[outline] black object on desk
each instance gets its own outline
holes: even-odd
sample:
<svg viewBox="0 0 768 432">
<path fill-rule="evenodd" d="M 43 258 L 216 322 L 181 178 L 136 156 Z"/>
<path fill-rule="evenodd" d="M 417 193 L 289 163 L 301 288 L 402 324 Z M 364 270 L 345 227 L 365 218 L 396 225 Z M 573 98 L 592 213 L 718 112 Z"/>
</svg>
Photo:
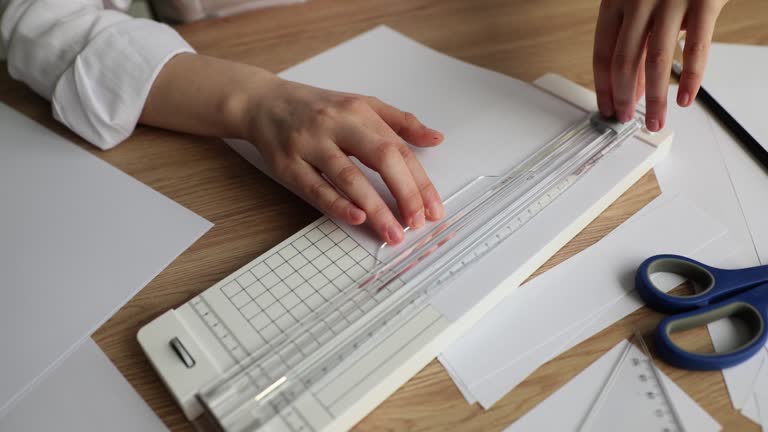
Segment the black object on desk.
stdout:
<svg viewBox="0 0 768 432">
<path fill-rule="evenodd" d="M 768 174 L 768 151 L 743 127 L 739 123 L 732 115 L 715 100 L 713 96 L 706 91 L 703 87 L 700 87 L 696 99 L 701 101 L 721 122 L 725 126 L 737 137 L 744 147 L 763 167 Z M 682 67 L 681 63 L 674 62 L 672 69 L 676 77 L 680 78 Z"/>
</svg>

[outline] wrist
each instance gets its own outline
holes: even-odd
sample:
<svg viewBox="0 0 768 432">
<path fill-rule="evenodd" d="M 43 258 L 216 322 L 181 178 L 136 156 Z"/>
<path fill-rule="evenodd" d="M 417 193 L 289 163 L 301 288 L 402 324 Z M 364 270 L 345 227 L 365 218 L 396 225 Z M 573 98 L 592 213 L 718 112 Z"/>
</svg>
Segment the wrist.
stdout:
<svg viewBox="0 0 768 432">
<path fill-rule="evenodd" d="M 248 140 L 253 140 L 254 130 L 258 126 L 256 121 L 265 104 L 269 103 L 269 92 L 283 80 L 270 72 L 256 67 L 241 65 L 240 71 L 236 75 L 235 79 L 231 80 L 224 93 L 221 109 L 218 111 L 222 113 L 225 122 L 228 126 L 227 129 L 231 131 L 230 137 Z"/>
</svg>

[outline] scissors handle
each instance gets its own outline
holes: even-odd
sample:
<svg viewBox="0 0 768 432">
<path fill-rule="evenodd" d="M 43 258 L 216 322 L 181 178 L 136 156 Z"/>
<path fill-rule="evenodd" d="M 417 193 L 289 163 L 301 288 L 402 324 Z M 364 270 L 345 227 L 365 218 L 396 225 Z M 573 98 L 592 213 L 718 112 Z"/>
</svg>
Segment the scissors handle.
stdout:
<svg viewBox="0 0 768 432">
<path fill-rule="evenodd" d="M 659 324 L 655 333 L 655 345 L 659 355 L 665 362 L 680 368 L 692 370 L 714 370 L 732 367 L 745 361 L 757 353 L 765 345 L 768 338 L 766 327 L 768 320 L 768 283 L 740 294 L 724 302 L 679 314 L 666 317 Z M 738 347 L 726 352 L 709 354 L 703 353 L 695 353 L 685 350 L 674 343 L 669 335 L 676 331 L 682 331 L 705 325 L 726 317 L 737 317 L 745 322 L 750 332 L 748 341 Z"/>
<path fill-rule="evenodd" d="M 650 257 L 643 262 L 638 269 L 635 279 L 635 286 L 639 295 L 649 307 L 660 312 L 669 313 L 676 313 L 704 307 L 739 293 L 754 286 L 768 282 L 768 266 L 763 266 L 734 270 L 719 269 L 680 255 L 665 254 Z M 679 296 L 667 294 L 652 280 L 652 275 L 657 273 L 674 273 L 684 277 L 700 289 L 698 293 L 688 296 Z"/>
</svg>

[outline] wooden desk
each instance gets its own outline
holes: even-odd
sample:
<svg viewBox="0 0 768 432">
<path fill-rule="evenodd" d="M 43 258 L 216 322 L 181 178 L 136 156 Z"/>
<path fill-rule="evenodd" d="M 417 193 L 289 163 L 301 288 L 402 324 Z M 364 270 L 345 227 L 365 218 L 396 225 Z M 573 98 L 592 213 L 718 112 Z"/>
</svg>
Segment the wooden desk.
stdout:
<svg viewBox="0 0 768 432">
<path fill-rule="evenodd" d="M 48 104 L 8 76 L 3 65 L 0 75 L 0 99 L 68 138 L 216 224 L 214 228 L 157 277 L 93 336 L 141 395 L 173 430 L 192 430 L 140 350 L 135 338 L 139 328 L 170 308 L 182 304 L 318 217 L 318 213 L 250 166 L 219 140 L 199 138 L 141 127 L 128 142 L 109 152 L 94 151 L 52 119 Z M 304 5 L 260 11 L 233 18 L 182 26 L 178 29 L 201 53 L 262 66 L 277 72 L 376 25 L 385 24 L 449 55 L 529 81 L 547 72 L 557 72 L 582 85 L 592 87 L 591 58 L 593 31 L 599 2 L 595 0 L 311 0 Z M 487 412 L 476 405 L 467 405 L 439 363 L 433 361 L 358 425 L 359 430 L 502 430 L 636 328 L 649 330 L 660 317 L 644 308 L 542 367 Z M 664 370 L 728 430 L 759 430 L 756 426 L 733 410 L 720 373 L 687 372 L 663 366 Z M 545 269 L 598 240 L 660 192 L 652 172 L 638 183 L 550 261 Z M 718 41 L 768 45 L 765 0 L 734 0 L 724 9 L 714 38 Z M 710 343 L 704 332 L 690 336 L 703 344 Z"/>
</svg>

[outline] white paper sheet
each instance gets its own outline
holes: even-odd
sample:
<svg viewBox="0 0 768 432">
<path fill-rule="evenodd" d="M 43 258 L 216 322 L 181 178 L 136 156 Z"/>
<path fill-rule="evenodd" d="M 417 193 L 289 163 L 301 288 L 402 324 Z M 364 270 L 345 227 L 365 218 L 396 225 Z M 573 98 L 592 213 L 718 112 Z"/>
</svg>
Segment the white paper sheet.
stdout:
<svg viewBox="0 0 768 432">
<path fill-rule="evenodd" d="M 605 382 L 619 359 L 629 341 L 624 341 L 617 345 L 562 387 L 506 429 L 505 432 L 526 431 L 574 431 L 589 412 L 592 401 L 599 395 Z M 699 432 L 720 431 L 720 425 L 692 399 L 670 379 L 660 372 L 665 387 L 686 430 Z M 643 355 L 640 351 L 633 347 L 637 354 Z"/>
<path fill-rule="evenodd" d="M 768 46 L 758 46 L 734 44 L 714 43 L 710 46 L 708 63 L 703 85 L 709 92 L 764 148 L 768 149 L 768 124 L 765 120 L 764 109 L 764 104 L 768 97 L 768 82 L 765 74 L 768 69 Z"/>
<path fill-rule="evenodd" d="M 762 419 L 758 411 L 758 407 L 756 398 L 756 394 L 753 393 L 744 407 L 739 411 L 742 415 L 756 423 L 762 425 Z"/>
<path fill-rule="evenodd" d="M 734 408 L 741 410 L 751 400 L 751 396 L 754 390 L 754 383 L 761 366 L 768 358 L 764 350 L 738 366 L 723 370 L 723 374 L 728 391 Z M 709 325 L 709 330 L 713 345 L 716 351 L 721 352 L 727 351 L 734 347 L 734 341 L 742 340 L 745 329 L 739 327 L 737 321 L 729 320 L 721 320 Z"/>
<path fill-rule="evenodd" d="M 762 426 L 763 430 L 768 426 L 765 422 L 763 418 L 762 412 L 767 412 L 768 406 L 764 406 L 765 403 L 764 394 L 768 381 L 766 381 L 766 374 L 768 371 L 768 366 L 765 355 L 760 354 L 750 359 L 746 365 L 742 365 L 742 369 L 749 369 L 752 375 L 741 373 L 730 377 L 726 374 L 728 370 L 723 370 L 732 400 L 732 404 L 739 409 L 740 413 L 754 422 Z M 752 382 L 742 382 L 746 378 L 752 379 Z M 739 397 L 743 399 L 734 399 Z"/>
<path fill-rule="evenodd" d="M 765 361 L 765 356 L 762 356 L 762 363 L 754 377 L 754 381 L 751 385 L 751 391 L 748 395 L 746 401 L 742 403 L 741 413 L 746 417 L 761 425 L 764 430 L 768 425 L 765 420 L 768 413 L 768 408 L 766 396 L 768 392 L 768 361 Z"/>
<path fill-rule="evenodd" d="M 768 124 L 765 120 L 765 102 L 768 98 L 768 82 L 765 74 L 768 69 L 768 46 L 756 46 L 713 43 L 709 52 L 708 66 L 704 79 L 703 85 L 709 92 L 763 147 L 768 149 Z M 715 121 L 715 134 L 719 142 L 734 185 L 760 257 L 761 262 L 768 263 L 768 225 L 763 222 L 768 219 L 768 208 L 765 204 L 765 198 L 768 187 L 768 170 L 759 165 L 735 138 L 727 132 Z"/>
<path fill-rule="evenodd" d="M 768 188 L 768 170 L 763 168 L 745 151 L 741 147 L 737 140 L 728 132 L 710 115 L 708 119 L 713 131 L 714 136 L 719 145 L 740 205 L 741 211 L 751 234 L 752 246 L 757 253 L 761 263 L 768 264 L 768 226 L 765 222 L 768 218 L 768 206 L 765 205 Z"/>
<path fill-rule="evenodd" d="M 764 431 L 768 429 L 768 363 L 765 363 L 755 383 L 755 391 L 753 395 L 754 404 L 758 415 L 753 420 L 761 424 Z"/>
<path fill-rule="evenodd" d="M 146 404 L 93 341 L 89 337 L 69 356 L 43 378 L 3 416 L 0 416 L 0 430 L 11 432 L 36 432 L 59 431 L 161 432 L 167 430 L 163 423 Z"/>
<path fill-rule="evenodd" d="M 210 227 L 210 223 L 6 106 L 0 104 L 0 204 L 0 285 L 0 344 L 3 348 L 0 358 L 0 415 L 42 374 L 94 331 L 120 307 Z"/>
<path fill-rule="evenodd" d="M 498 374 L 504 388 L 512 389 L 524 380 L 540 366 L 563 352 L 567 351 L 643 306 L 643 302 L 633 290 L 627 295 L 604 307 L 599 312 L 576 323 L 557 337 L 531 350 L 515 362 L 508 365 Z M 697 257 L 704 262 L 712 262 L 726 251 L 733 250 L 733 241 L 726 235 L 711 242 L 697 252 Z M 474 403 L 476 399 L 457 372 L 450 365 L 445 357 L 441 357 L 441 361 L 468 403 Z M 491 389 L 496 388 L 490 383 Z"/>
<path fill-rule="evenodd" d="M 673 199 L 636 218 L 632 218 L 596 244 L 536 278 L 508 296 L 467 333 L 440 356 L 441 361 L 445 358 L 473 394 L 484 407 L 489 407 L 564 346 L 590 322 L 584 320 L 594 317 L 633 290 L 635 269 L 646 257 L 659 253 L 677 253 L 696 256 L 695 252 L 725 233 L 724 227 L 683 199 Z M 536 351 L 539 347 L 559 338 L 559 342 Z M 526 329 L 522 332 L 510 333 L 511 329 Z M 691 214 L 701 214 L 691 221 Z"/>
<path fill-rule="evenodd" d="M 734 263 L 741 266 L 748 266 L 760 264 L 753 244 L 752 235 L 747 224 L 741 203 L 732 182 L 732 177 L 724 162 L 724 150 L 713 133 L 717 128 L 709 122 L 710 116 L 701 104 L 697 103 L 688 108 L 682 108 L 670 103 L 668 124 L 675 130 L 675 144 L 667 158 L 659 163 L 654 169 L 659 183 L 663 191 L 668 194 L 679 194 L 689 199 L 706 212 L 725 225 L 737 249 Z M 677 86 L 671 86 L 668 97 L 673 101 L 677 90 Z"/>
</svg>

